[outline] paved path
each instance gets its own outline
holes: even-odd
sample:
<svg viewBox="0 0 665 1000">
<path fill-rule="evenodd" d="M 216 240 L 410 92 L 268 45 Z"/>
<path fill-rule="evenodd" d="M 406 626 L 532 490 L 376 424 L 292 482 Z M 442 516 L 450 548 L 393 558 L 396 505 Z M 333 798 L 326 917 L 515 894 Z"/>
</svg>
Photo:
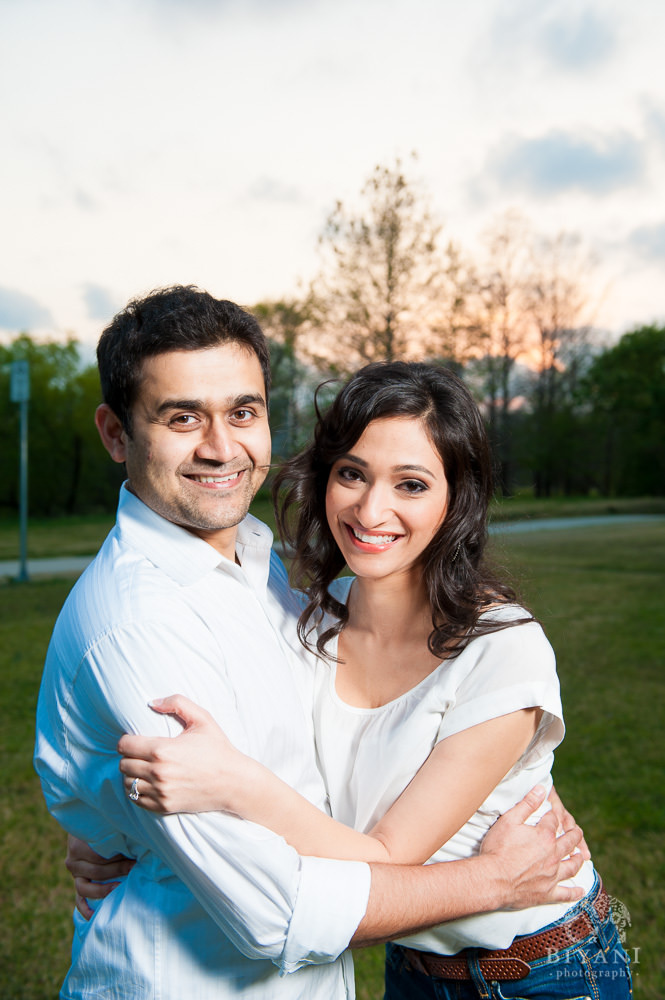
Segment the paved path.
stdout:
<svg viewBox="0 0 665 1000">
<path fill-rule="evenodd" d="M 529 532 L 544 530 L 566 529 L 602 525 L 638 522 L 661 521 L 665 520 L 665 515 L 634 514 L 606 515 L 543 519 L 534 518 L 530 520 L 489 524 L 489 534 L 505 534 Z"/>
<path fill-rule="evenodd" d="M 94 555 L 79 557 L 62 557 L 43 559 L 28 559 L 28 573 L 29 577 L 49 575 L 55 576 L 62 575 L 80 574 L 92 560 Z M 8 561 L 0 561 L 0 577 L 18 577 L 20 567 L 18 559 Z"/>
<path fill-rule="evenodd" d="M 665 515 L 652 515 L 626 514 L 583 517 L 557 518 L 495 523 L 489 526 L 489 534 L 508 534 L 549 530 L 577 528 L 590 526 L 648 521 L 665 521 Z M 28 559 L 28 574 L 30 578 L 40 576 L 79 575 L 92 560 L 94 555 L 77 557 L 61 557 L 46 559 Z M 0 578 L 4 577 L 17 578 L 19 573 L 19 560 L 0 561 Z"/>
</svg>

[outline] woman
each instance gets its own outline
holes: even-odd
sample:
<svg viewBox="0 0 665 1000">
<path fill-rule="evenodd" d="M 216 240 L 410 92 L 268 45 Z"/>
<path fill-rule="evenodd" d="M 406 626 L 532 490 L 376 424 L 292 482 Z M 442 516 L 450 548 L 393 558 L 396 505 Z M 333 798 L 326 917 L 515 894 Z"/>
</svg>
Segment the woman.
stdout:
<svg viewBox="0 0 665 1000">
<path fill-rule="evenodd" d="M 490 572 L 484 561 L 487 510 L 492 494 L 490 455 L 482 418 L 462 382 L 445 369 L 420 364 L 390 363 L 367 366 L 351 379 L 316 426 L 314 443 L 279 472 L 275 488 L 283 492 L 279 521 L 284 536 L 294 549 L 294 580 L 309 598 L 300 620 L 300 637 L 315 652 L 317 748 L 335 819 L 328 818 L 258 764 L 234 750 L 208 714 L 177 695 L 153 707 L 179 715 L 188 724 L 182 737 L 168 741 L 124 736 L 122 767 L 128 792 L 140 781 L 140 806 L 165 812 L 228 809 L 283 834 L 301 854 L 410 863 L 466 857 L 476 852 L 491 822 L 536 783 L 551 785 L 552 752 L 564 733 L 553 653 L 533 615 L 515 603 L 514 592 Z M 475 916 L 446 924 L 388 948 L 385 997 L 629 997 L 628 962 L 609 914 L 609 902 L 589 861 L 574 879 L 583 894 L 581 902 Z M 346 564 L 354 576 L 336 579 Z"/>
</svg>

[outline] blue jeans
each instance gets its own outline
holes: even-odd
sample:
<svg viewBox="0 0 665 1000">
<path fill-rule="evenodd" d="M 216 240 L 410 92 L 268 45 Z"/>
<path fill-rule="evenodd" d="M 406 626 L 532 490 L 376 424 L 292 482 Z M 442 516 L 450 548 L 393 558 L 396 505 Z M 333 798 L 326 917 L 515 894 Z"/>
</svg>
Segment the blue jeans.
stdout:
<svg viewBox="0 0 665 1000">
<path fill-rule="evenodd" d="M 518 981 L 486 981 L 472 957 L 474 949 L 468 949 L 472 979 L 460 981 L 430 976 L 410 968 L 401 947 L 393 944 L 387 944 L 384 1000 L 502 1000 L 610 1000 L 626 1000 L 632 996 L 629 959 L 621 943 L 611 915 L 602 923 L 594 912 L 585 907 L 585 900 L 581 900 L 563 919 L 548 926 L 544 930 L 566 922 L 583 908 L 594 917 L 595 932 L 569 948 L 530 963 L 531 972 Z"/>
</svg>

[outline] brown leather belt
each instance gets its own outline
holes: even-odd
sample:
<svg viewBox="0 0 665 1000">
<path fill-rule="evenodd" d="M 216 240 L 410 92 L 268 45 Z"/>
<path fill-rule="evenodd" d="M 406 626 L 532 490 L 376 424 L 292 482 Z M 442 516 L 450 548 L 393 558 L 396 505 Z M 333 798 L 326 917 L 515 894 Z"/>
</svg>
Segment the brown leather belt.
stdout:
<svg viewBox="0 0 665 1000">
<path fill-rule="evenodd" d="M 487 981 L 512 981 L 524 978 L 530 971 L 529 963 L 564 950 L 594 933 L 593 923 L 585 912 L 581 912 L 570 921 L 542 932 L 517 938 L 509 948 L 502 950 L 466 949 L 453 956 L 439 955 L 402 946 L 402 952 L 410 967 L 427 975 L 454 980 L 471 980 L 468 959 L 474 957 L 478 960 L 480 970 Z M 591 902 L 600 920 L 604 922 L 610 911 L 610 898 L 601 883 L 598 893 Z"/>
</svg>

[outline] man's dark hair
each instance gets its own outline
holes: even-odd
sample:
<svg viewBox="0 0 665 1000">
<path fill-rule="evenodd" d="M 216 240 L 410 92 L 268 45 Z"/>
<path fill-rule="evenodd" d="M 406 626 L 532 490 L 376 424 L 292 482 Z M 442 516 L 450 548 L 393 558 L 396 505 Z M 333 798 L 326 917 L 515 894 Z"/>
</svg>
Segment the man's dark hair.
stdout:
<svg viewBox="0 0 665 1000">
<path fill-rule="evenodd" d="M 261 366 L 267 398 L 270 387 L 270 364 L 268 343 L 257 321 L 253 316 L 231 301 L 216 299 L 208 293 L 194 286 L 175 286 L 154 291 L 144 297 L 131 300 L 102 333 L 97 349 L 97 356 L 103 399 L 120 420 L 125 431 L 132 436 L 131 413 L 141 381 L 143 360 L 172 351 L 204 350 L 226 343 L 235 343 L 255 354 Z"/>
</svg>

